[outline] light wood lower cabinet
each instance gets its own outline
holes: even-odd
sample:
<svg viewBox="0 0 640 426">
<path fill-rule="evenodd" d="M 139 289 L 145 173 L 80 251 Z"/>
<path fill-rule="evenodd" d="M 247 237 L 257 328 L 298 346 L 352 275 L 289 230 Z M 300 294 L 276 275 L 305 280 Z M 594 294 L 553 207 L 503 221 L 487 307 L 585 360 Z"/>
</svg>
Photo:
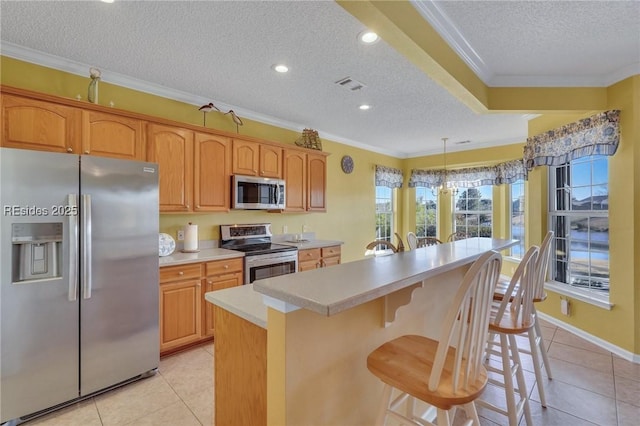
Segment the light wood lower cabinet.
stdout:
<svg viewBox="0 0 640 426">
<path fill-rule="evenodd" d="M 243 284 L 243 258 L 234 259 L 209 262 L 205 263 L 205 270 L 206 276 L 203 280 L 203 288 L 202 299 L 204 316 L 203 317 L 203 336 L 214 336 L 215 324 L 213 309 L 213 305 L 205 301 L 204 294 L 207 292 L 238 286 Z"/>
<path fill-rule="evenodd" d="M 243 284 L 243 258 L 237 258 L 227 259 L 183 265 L 160 267 L 160 295 L 159 299 L 160 335 L 160 351 L 162 355 L 205 340 L 210 340 L 214 335 L 214 318 L 212 304 L 205 301 L 204 296 L 206 292 L 218 290 Z"/>
<path fill-rule="evenodd" d="M 185 265 L 160 268 L 160 295 L 159 299 L 160 325 L 160 352 L 162 352 L 193 343 L 201 339 L 201 293 L 201 267 L 199 263 L 194 265 Z"/>
<path fill-rule="evenodd" d="M 332 266 L 340 264 L 341 260 L 341 247 L 339 246 L 332 246 L 320 248 L 306 249 L 298 251 L 298 271 L 301 272 L 309 270 Z"/>
</svg>

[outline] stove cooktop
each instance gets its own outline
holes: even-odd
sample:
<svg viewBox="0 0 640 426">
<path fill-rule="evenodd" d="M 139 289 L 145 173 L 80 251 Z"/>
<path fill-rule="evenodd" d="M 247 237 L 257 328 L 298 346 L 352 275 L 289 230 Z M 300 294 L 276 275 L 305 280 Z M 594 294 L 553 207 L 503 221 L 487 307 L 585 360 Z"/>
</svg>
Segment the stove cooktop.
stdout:
<svg viewBox="0 0 640 426">
<path fill-rule="evenodd" d="M 284 245 L 268 243 L 259 243 L 257 244 L 249 244 L 230 247 L 226 247 L 226 248 L 243 252 L 247 255 L 255 255 L 280 252 L 295 251 L 298 249 L 295 247 Z"/>
</svg>

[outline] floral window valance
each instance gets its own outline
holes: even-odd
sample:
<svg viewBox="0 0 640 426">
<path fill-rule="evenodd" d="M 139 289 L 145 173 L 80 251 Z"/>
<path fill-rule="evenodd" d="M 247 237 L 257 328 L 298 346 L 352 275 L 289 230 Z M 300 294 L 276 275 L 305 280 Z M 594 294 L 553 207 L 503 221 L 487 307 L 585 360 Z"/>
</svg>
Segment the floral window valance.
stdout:
<svg viewBox="0 0 640 426">
<path fill-rule="evenodd" d="M 402 187 L 403 181 L 403 174 L 401 170 L 394 168 L 377 165 L 375 167 L 375 182 L 376 186 L 384 186 L 392 188 L 398 188 Z"/>
<path fill-rule="evenodd" d="M 524 157 L 525 165 L 528 170 L 541 165 L 556 166 L 581 157 L 593 155 L 613 155 L 616 151 L 620 140 L 619 121 L 619 109 L 603 112 L 595 115 L 527 139 L 524 151 Z"/>
<path fill-rule="evenodd" d="M 510 161 L 493 166 L 488 166 L 450 170 L 446 170 L 446 178 L 447 186 L 452 186 L 464 188 L 476 187 L 486 185 L 492 185 L 512 183 L 520 179 L 526 179 L 527 176 L 523 160 L 519 159 Z M 417 170 L 412 170 L 409 182 L 409 187 L 418 187 L 437 188 L 445 182 L 445 170 Z"/>
</svg>

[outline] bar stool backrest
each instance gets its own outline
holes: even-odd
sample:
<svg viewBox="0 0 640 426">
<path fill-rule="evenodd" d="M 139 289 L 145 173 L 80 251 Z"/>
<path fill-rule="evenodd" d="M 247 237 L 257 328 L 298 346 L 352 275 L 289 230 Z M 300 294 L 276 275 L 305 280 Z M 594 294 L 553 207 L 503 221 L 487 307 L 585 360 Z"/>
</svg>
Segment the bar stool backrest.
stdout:
<svg viewBox="0 0 640 426">
<path fill-rule="evenodd" d="M 489 318 L 494 290 L 499 277 L 502 260 L 502 256 L 498 252 L 490 251 L 481 256 L 466 273 L 443 322 L 440 337 L 428 386 L 431 391 L 435 391 L 438 387 L 447 353 L 451 350 L 455 351 L 454 364 L 452 371 L 454 392 L 463 389 L 467 389 L 478 380 L 479 376 L 485 370 L 482 366 L 485 345 L 488 335 Z"/>
<path fill-rule="evenodd" d="M 500 324 L 503 316 L 508 307 L 511 315 L 515 319 L 527 320 L 533 313 L 533 303 L 537 274 L 537 262 L 539 251 L 538 246 L 531 246 L 525 254 L 511 279 L 511 280 L 493 320 L 495 324 Z"/>
<path fill-rule="evenodd" d="M 534 299 L 540 300 L 544 298 L 544 284 L 546 280 L 548 268 L 551 256 L 551 249 L 554 233 L 553 231 L 548 231 L 540 247 L 536 268 Z"/>
</svg>

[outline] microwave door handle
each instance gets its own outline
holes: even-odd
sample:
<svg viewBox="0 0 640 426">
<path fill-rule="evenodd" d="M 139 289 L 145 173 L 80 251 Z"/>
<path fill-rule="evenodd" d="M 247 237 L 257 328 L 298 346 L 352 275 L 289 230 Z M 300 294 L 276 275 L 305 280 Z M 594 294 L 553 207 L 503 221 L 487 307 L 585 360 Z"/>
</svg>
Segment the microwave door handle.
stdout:
<svg viewBox="0 0 640 426">
<path fill-rule="evenodd" d="M 71 213 L 68 217 L 68 228 L 69 250 L 69 260 L 68 264 L 69 270 L 69 279 L 68 300 L 73 302 L 77 300 L 78 286 L 78 233 L 77 200 L 76 194 L 68 194 L 67 206 L 68 205 Z"/>
<path fill-rule="evenodd" d="M 279 206 L 280 204 L 280 187 L 279 183 L 276 183 L 276 205 Z"/>
</svg>

